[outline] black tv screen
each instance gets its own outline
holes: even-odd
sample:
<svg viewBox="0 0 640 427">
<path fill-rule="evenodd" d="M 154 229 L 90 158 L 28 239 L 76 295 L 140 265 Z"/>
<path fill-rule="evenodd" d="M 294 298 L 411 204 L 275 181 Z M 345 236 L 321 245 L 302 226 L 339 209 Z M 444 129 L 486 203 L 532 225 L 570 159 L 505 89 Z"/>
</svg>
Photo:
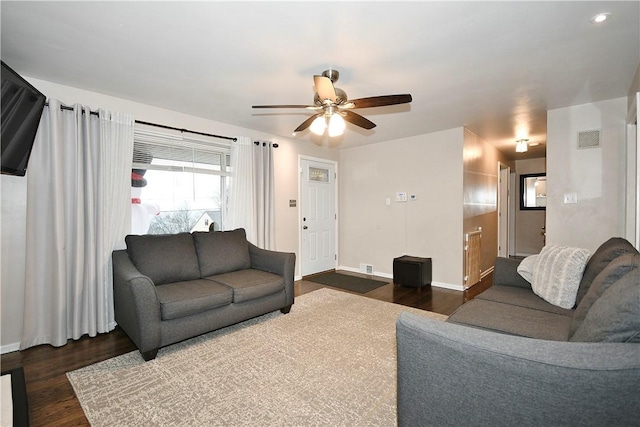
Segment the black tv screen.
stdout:
<svg viewBox="0 0 640 427">
<path fill-rule="evenodd" d="M 0 160 L 2 173 L 21 176 L 25 175 L 29 158 L 35 138 L 46 99 L 44 95 L 4 63 L 2 61 L 1 76 L 1 147 Z"/>
</svg>

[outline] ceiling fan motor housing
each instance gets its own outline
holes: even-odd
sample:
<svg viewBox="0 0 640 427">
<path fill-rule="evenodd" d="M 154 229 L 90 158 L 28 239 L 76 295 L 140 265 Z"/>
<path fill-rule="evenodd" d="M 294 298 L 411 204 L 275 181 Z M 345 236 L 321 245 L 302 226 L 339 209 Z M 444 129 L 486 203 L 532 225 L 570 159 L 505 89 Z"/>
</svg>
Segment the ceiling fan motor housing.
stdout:
<svg viewBox="0 0 640 427">
<path fill-rule="evenodd" d="M 329 78 L 334 85 L 338 80 L 339 78 L 339 73 L 338 71 L 333 69 L 331 69 L 323 71 L 322 76 Z"/>
<path fill-rule="evenodd" d="M 336 100 L 335 104 L 340 105 L 346 103 L 348 99 L 348 97 L 345 91 L 339 88 L 334 88 L 335 90 Z M 323 106 L 325 105 L 327 100 L 322 100 L 318 94 L 317 92 L 314 96 L 314 104 L 318 106 Z M 333 104 L 333 101 L 330 102 Z"/>
</svg>

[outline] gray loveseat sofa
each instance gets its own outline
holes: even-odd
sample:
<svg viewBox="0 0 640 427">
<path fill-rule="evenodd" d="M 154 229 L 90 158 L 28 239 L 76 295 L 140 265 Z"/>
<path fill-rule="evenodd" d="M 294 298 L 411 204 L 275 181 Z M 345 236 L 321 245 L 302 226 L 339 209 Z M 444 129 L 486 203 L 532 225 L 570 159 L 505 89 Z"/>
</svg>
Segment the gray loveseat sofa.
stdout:
<svg viewBox="0 0 640 427">
<path fill-rule="evenodd" d="M 397 325 L 398 401 L 398 424 L 402 426 L 435 425 L 527 425 L 632 426 L 640 422 L 640 254 L 625 239 L 613 238 L 601 245 L 585 265 L 574 309 L 564 309 L 551 305 L 534 294 L 530 284 L 515 271 L 519 261 L 499 258 L 495 265 L 493 286 L 462 306 L 443 323 L 407 313 L 399 317 Z"/>
<path fill-rule="evenodd" d="M 247 241 L 244 228 L 226 232 L 199 232 L 170 235 L 130 235 L 126 237 L 127 250 L 113 251 L 114 294 L 115 320 L 135 344 L 146 361 L 156 357 L 159 348 L 211 331 L 277 310 L 288 313 L 294 301 L 294 280 L 295 254 L 260 249 Z"/>
</svg>

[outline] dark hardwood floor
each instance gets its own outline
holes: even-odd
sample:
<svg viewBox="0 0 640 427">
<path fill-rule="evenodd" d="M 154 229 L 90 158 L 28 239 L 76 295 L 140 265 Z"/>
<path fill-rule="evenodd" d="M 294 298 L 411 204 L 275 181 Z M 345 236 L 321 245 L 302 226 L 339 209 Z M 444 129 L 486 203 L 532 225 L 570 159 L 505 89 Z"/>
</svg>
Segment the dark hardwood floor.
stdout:
<svg viewBox="0 0 640 427">
<path fill-rule="evenodd" d="M 59 348 L 43 345 L 31 348 L 24 351 L 4 354 L 0 356 L 2 372 L 22 365 L 24 369 L 30 413 L 30 425 L 35 427 L 40 426 L 89 426 L 88 422 L 65 374 L 70 371 L 135 350 L 135 347 L 121 329 L 117 328 L 109 334 L 102 334 L 94 338 L 84 337 Z M 491 285 L 493 276 L 489 275 L 470 289 L 464 292 L 443 289 L 434 287 L 419 289 L 403 287 L 390 283 L 365 294 L 359 294 L 382 301 L 386 301 L 448 315 L 461 305 Z M 327 286 L 312 282 L 303 279 L 295 283 L 295 295 L 298 296 Z M 389 279 L 374 277 L 375 279 L 389 281 Z M 356 273 L 344 273 L 367 277 Z"/>
</svg>

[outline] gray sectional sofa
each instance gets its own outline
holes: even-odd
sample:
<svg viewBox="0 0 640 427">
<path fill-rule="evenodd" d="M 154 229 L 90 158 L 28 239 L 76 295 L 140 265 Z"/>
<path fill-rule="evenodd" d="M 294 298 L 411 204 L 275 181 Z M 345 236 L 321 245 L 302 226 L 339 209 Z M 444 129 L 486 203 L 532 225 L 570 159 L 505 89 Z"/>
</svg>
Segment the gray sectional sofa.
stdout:
<svg viewBox="0 0 640 427">
<path fill-rule="evenodd" d="M 199 232 L 168 235 L 130 235 L 126 237 L 127 250 L 113 251 L 114 296 L 115 320 L 135 344 L 146 361 L 153 359 L 161 347 L 277 310 L 288 313 L 294 301 L 294 280 L 295 254 L 260 249 L 247 241 L 244 228 L 225 232 Z"/>
<path fill-rule="evenodd" d="M 517 273 L 518 260 L 498 258 L 495 265 L 493 286 L 459 308 L 444 323 L 407 313 L 400 315 L 397 325 L 398 401 L 398 422 L 399 426 L 448 425 L 536 425 L 623 426 L 640 425 L 640 254 L 627 240 L 612 238 L 600 246 L 589 259 L 583 272 L 573 309 L 564 309 L 548 303 L 533 292 L 531 285 Z"/>
</svg>

